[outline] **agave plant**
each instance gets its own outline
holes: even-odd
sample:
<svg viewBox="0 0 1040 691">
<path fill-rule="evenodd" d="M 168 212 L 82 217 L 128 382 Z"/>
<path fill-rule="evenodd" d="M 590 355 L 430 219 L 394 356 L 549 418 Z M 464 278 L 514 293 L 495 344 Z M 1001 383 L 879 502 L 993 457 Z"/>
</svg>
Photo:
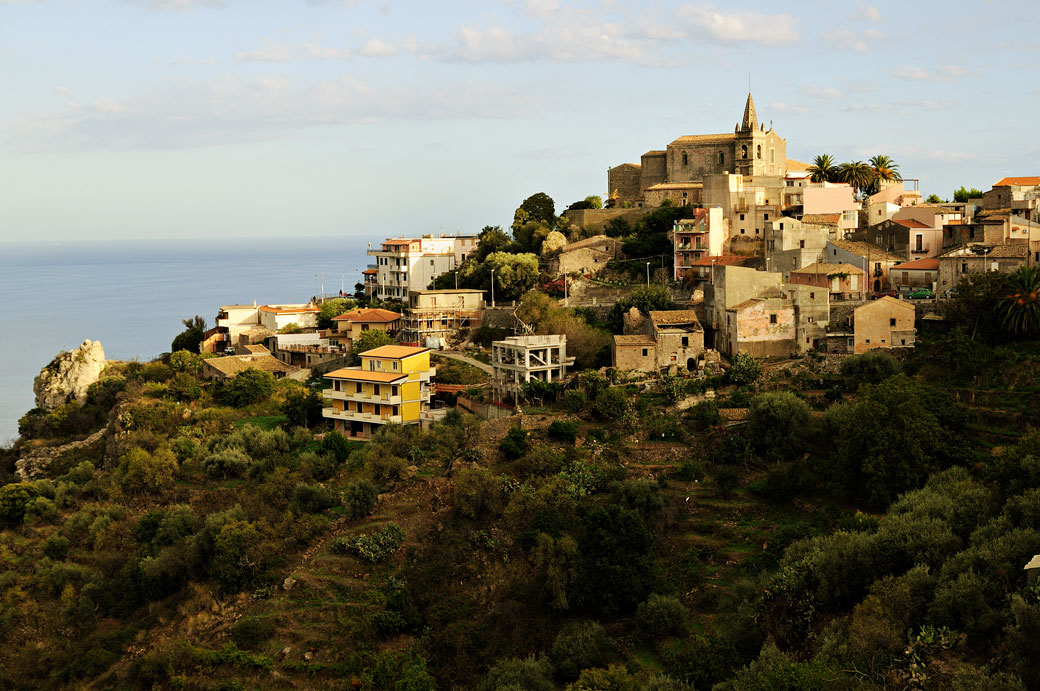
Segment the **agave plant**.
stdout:
<svg viewBox="0 0 1040 691">
<path fill-rule="evenodd" d="M 999 304 L 1002 327 L 1007 331 L 1017 335 L 1032 336 L 1040 334 L 1040 269 L 1033 267 L 1022 267 L 1009 276 L 1009 293 Z"/>
</svg>

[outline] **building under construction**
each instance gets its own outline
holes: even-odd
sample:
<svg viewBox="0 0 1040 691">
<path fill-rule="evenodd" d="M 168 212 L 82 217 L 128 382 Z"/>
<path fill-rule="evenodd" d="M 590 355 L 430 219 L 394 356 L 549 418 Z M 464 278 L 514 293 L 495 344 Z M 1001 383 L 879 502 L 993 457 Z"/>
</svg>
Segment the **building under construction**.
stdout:
<svg viewBox="0 0 1040 691">
<path fill-rule="evenodd" d="M 484 291 L 473 289 L 428 290 L 409 291 L 409 305 L 403 321 L 399 342 L 422 347 L 439 348 L 445 346 L 449 337 L 455 334 L 461 329 L 471 329 L 480 327 L 484 308 Z"/>
</svg>

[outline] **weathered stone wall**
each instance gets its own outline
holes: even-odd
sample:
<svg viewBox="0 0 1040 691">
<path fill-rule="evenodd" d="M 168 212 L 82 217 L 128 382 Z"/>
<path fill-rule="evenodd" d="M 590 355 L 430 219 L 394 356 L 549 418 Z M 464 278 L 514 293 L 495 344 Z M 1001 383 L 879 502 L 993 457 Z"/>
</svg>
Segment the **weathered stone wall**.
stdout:
<svg viewBox="0 0 1040 691">
<path fill-rule="evenodd" d="M 616 218 L 622 218 L 631 225 L 655 209 L 649 208 L 612 208 L 610 209 L 596 209 L 574 210 L 567 211 L 566 214 L 571 224 L 597 234 L 602 232 L 607 223 Z"/>
<path fill-rule="evenodd" d="M 622 164 L 608 170 L 608 186 L 607 193 L 608 197 L 617 194 L 617 198 L 622 201 L 634 201 L 640 198 L 642 194 L 641 181 L 641 167 L 633 164 Z M 574 222 L 571 211 L 566 214 Z"/>
<path fill-rule="evenodd" d="M 655 152 L 644 153 L 641 159 L 642 166 L 640 186 L 641 184 L 641 191 L 645 191 L 649 187 L 656 184 L 668 181 L 667 156 L 665 152 Z"/>
<path fill-rule="evenodd" d="M 617 345 L 614 349 L 613 365 L 617 370 L 630 371 L 636 370 L 649 372 L 654 370 L 655 364 L 654 346 L 650 344 L 644 345 Z M 647 355 L 642 355 L 645 350 Z"/>
<path fill-rule="evenodd" d="M 734 141 L 728 140 L 682 143 L 669 145 L 667 153 L 668 177 L 669 182 L 701 181 L 707 175 L 734 171 Z M 684 153 L 686 157 L 686 165 L 682 162 Z M 720 153 L 723 157 L 720 163 Z"/>
</svg>

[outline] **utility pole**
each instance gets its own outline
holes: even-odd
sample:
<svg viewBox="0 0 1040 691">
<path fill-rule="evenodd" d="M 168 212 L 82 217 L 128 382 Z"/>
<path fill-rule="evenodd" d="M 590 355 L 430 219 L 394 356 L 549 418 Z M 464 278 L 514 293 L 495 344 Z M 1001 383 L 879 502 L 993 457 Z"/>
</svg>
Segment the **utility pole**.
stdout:
<svg viewBox="0 0 1040 691">
<path fill-rule="evenodd" d="M 341 273 L 341 292 L 340 290 L 341 297 L 344 293 L 345 283 L 345 275 Z"/>
<path fill-rule="evenodd" d="M 454 271 L 455 281 L 455 289 L 458 290 L 458 270 Z"/>
<path fill-rule="evenodd" d="M 494 291 L 494 269 L 491 269 L 491 288 L 492 308 L 496 307 L 495 306 Z"/>
<path fill-rule="evenodd" d="M 650 271 L 649 273 L 650 261 L 646 262 L 646 284 L 649 289 L 650 283 Z"/>
</svg>

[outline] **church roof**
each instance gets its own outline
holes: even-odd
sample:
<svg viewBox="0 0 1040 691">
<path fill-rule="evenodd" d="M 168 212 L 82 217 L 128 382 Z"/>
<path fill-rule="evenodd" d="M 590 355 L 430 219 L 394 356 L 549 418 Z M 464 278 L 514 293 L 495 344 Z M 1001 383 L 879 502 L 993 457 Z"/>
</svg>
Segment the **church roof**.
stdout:
<svg viewBox="0 0 1040 691">
<path fill-rule="evenodd" d="M 688 135 L 680 136 L 668 145 L 673 146 L 680 144 L 703 143 L 709 143 L 713 142 L 720 143 L 731 142 L 735 140 L 736 134 L 731 133 L 729 134 L 716 134 L 694 135 Z"/>
<path fill-rule="evenodd" d="M 741 131 L 758 130 L 758 123 L 753 100 L 751 93 L 749 92 L 747 99 L 741 127 Z"/>
</svg>

